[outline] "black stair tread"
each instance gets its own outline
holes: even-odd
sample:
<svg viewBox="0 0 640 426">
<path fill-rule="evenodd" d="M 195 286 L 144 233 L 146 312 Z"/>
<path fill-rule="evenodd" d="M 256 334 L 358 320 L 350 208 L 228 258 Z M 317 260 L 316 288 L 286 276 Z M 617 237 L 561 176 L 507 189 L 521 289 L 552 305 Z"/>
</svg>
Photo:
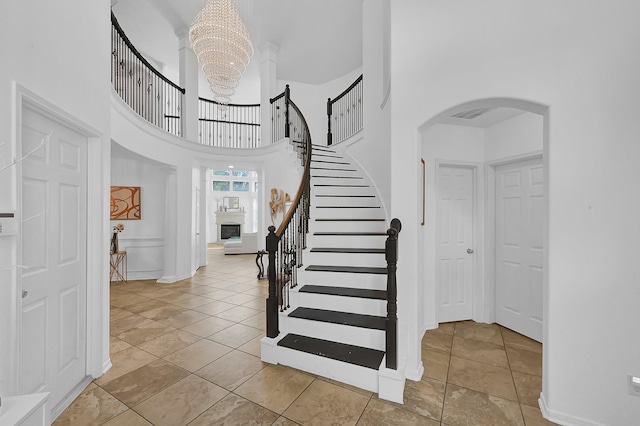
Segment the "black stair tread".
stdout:
<svg viewBox="0 0 640 426">
<path fill-rule="evenodd" d="M 379 206 L 366 206 L 354 205 L 352 206 L 315 206 L 315 208 L 322 209 L 340 209 L 345 208 L 364 209 L 378 209 L 381 207 Z"/>
<path fill-rule="evenodd" d="M 299 307 L 288 315 L 290 317 L 344 325 L 377 330 L 385 330 L 385 317 L 352 313 L 327 310 L 313 308 Z"/>
<path fill-rule="evenodd" d="M 338 155 L 334 155 L 315 153 L 312 155 L 319 157 L 325 157 L 342 159 L 345 157 Z M 329 151 L 323 151 L 326 152 L 331 152 Z"/>
<path fill-rule="evenodd" d="M 313 235 L 322 236 L 385 236 L 388 234 L 385 232 L 367 232 L 345 231 L 337 231 L 335 232 L 314 232 Z"/>
<path fill-rule="evenodd" d="M 320 265 L 309 265 L 304 269 L 308 271 L 331 272 L 360 273 L 375 274 L 387 274 L 387 267 L 371 267 L 349 266 Z"/>
<path fill-rule="evenodd" d="M 310 167 L 311 170 L 323 170 L 338 171 L 342 171 L 355 172 L 358 170 L 352 169 L 337 168 L 321 167 Z"/>
<path fill-rule="evenodd" d="M 337 164 L 346 165 L 350 165 L 350 163 L 348 162 L 342 162 L 323 160 L 316 160 L 312 158 L 312 162 L 319 163 Z"/>
<path fill-rule="evenodd" d="M 345 187 L 364 188 L 368 188 L 369 186 L 370 185 L 356 184 L 313 184 L 314 187 Z"/>
<path fill-rule="evenodd" d="M 380 367 L 384 355 L 383 351 L 351 345 L 304 336 L 293 334 L 288 334 L 278 342 L 278 346 L 280 346 L 295 350 L 360 366 L 376 370 Z"/>
<path fill-rule="evenodd" d="M 325 248 L 320 247 L 316 248 L 312 248 L 309 252 L 328 253 L 345 253 L 368 254 L 384 254 L 386 249 L 380 248 L 351 248 L 353 247 L 345 248 Z"/>
<path fill-rule="evenodd" d="M 310 285 L 305 285 L 300 288 L 299 292 L 341 296 L 350 297 L 355 297 L 369 299 L 387 300 L 387 292 L 384 290 L 380 290 L 364 289 L 344 287 Z"/>
<path fill-rule="evenodd" d="M 374 221 L 376 222 L 385 221 L 385 219 L 365 218 L 316 218 L 315 221 L 330 222 L 338 222 L 342 221 L 353 222 L 361 222 Z"/>
<path fill-rule="evenodd" d="M 318 194 L 314 196 L 316 197 L 331 198 L 375 198 L 375 196 L 373 195 L 351 195 L 347 194 L 343 195 L 336 195 L 322 194 Z"/>
</svg>

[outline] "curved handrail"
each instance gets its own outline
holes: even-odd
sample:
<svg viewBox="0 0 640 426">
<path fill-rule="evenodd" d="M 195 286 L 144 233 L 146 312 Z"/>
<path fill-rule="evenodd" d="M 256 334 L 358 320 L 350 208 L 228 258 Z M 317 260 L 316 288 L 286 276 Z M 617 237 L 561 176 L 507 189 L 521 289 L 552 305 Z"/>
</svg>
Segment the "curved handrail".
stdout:
<svg viewBox="0 0 640 426">
<path fill-rule="evenodd" d="M 235 148 L 256 148 L 261 145 L 261 104 L 222 104 L 214 100 L 198 97 L 198 128 L 199 142 L 204 145 Z"/>
<path fill-rule="evenodd" d="M 300 182 L 297 193 L 293 199 L 290 207 L 276 233 L 280 237 L 281 237 L 285 229 L 291 221 L 297 207 L 299 205 L 305 191 L 309 187 L 310 179 L 310 175 L 311 155 L 312 145 L 307 123 L 303 115 L 293 101 L 290 101 L 290 104 L 299 115 L 305 127 L 306 137 L 306 145 L 304 150 L 306 154 L 302 180 Z"/>
<path fill-rule="evenodd" d="M 334 99 L 328 98 L 327 103 L 327 145 L 344 141 L 362 129 L 363 123 L 363 105 L 362 101 L 363 93 L 363 75 L 360 75 L 350 86 Z M 334 133 L 336 137 L 334 142 Z"/>
<path fill-rule="evenodd" d="M 345 96 L 363 80 L 363 74 L 361 74 L 352 84 L 339 95 L 330 101 L 333 103 L 335 103 Z"/>
<path fill-rule="evenodd" d="M 185 89 L 180 87 L 167 78 L 163 75 L 144 58 L 137 49 L 136 49 L 128 38 L 119 24 L 113 12 L 111 12 L 111 20 L 112 24 L 120 35 L 127 46 L 138 59 L 157 76 L 165 82 L 181 92 L 183 94 L 185 94 Z"/>
</svg>

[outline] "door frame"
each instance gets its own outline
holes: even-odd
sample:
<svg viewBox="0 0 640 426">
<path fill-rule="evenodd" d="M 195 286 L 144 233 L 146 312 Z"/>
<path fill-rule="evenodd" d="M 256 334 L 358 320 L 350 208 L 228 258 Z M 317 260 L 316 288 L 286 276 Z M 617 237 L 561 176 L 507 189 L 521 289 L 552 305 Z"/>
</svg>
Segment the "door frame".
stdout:
<svg viewBox="0 0 640 426">
<path fill-rule="evenodd" d="M 483 177 L 483 163 L 479 162 L 468 162 L 456 160 L 435 159 L 435 187 L 437 192 L 440 188 L 440 184 L 439 172 L 441 167 L 451 167 L 471 169 L 473 181 L 472 186 L 473 231 L 472 236 L 475 256 L 473 260 L 472 269 L 473 269 L 472 276 L 473 278 L 471 300 L 472 306 L 472 320 L 479 322 L 483 322 L 484 307 L 483 300 L 483 271 L 484 257 L 483 250 L 479 250 L 483 245 L 483 213 L 481 200 L 484 198 Z M 435 259 L 439 259 L 440 255 L 439 234 L 440 225 L 438 222 L 439 198 L 436 194 L 435 201 L 435 210 L 436 214 L 434 219 L 436 232 Z M 435 286 L 436 304 L 436 327 L 439 323 L 439 282 Z M 436 279 L 438 276 L 439 267 L 437 260 L 434 265 Z"/>
<path fill-rule="evenodd" d="M 110 145 L 102 143 L 102 133 L 73 115 L 14 81 L 13 86 L 13 116 L 12 140 L 18 160 L 26 153 L 22 154 L 22 139 L 23 109 L 28 108 L 86 137 L 87 141 L 87 167 L 86 186 L 87 190 L 86 273 L 86 313 L 87 317 L 86 342 L 86 378 L 56 407 L 51 407 L 53 419 L 67 407 L 83 389 L 82 383 L 89 382 L 91 377 L 99 377 L 111 367 L 108 338 L 109 334 L 108 309 L 109 292 L 108 279 L 108 241 L 106 237 L 109 225 L 107 213 L 108 204 L 106 198 L 110 169 L 103 164 L 102 158 L 110 158 Z M 10 364 L 13 371 L 10 387 L 15 395 L 19 393 L 21 361 L 20 356 L 22 350 L 21 343 L 22 280 L 20 272 L 16 272 L 13 309 L 11 313 L 12 345 Z M 21 265 L 21 226 L 19 235 L 15 240 L 16 265 Z M 16 163 L 15 177 L 18 183 L 22 180 L 22 168 L 19 160 Z M 20 206 L 22 198 L 21 185 L 17 184 L 16 206 Z M 19 224 L 23 220 L 22 211 L 18 207 L 16 217 Z"/>
<path fill-rule="evenodd" d="M 491 323 L 495 323 L 495 300 L 496 296 L 495 289 L 495 263 L 496 259 L 495 255 L 496 245 L 495 235 L 496 231 L 495 226 L 495 217 L 496 219 L 495 204 L 496 200 L 495 193 L 495 176 L 497 167 L 530 160 L 538 159 L 542 159 L 543 168 L 546 168 L 542 149 L 532 152 L 503 158 L 486 163 L 485 167 L 487 202 L 486 209 L 485 234 L 485 250 L 486 254 L 485 261 L 485 271 L 483 297 L 485 301 L 483 306 L 484 314 L 484 322 Z M 544 186 L 545 196 L 545 205 L 547 202 L 547 185 L 546 181 L 547 175 L 545 172 L 545 182 Z M 545 220 L 548 218 L 545 213 Z M 545 259 L 545 253 L 542 258 Z"/>
</svg>

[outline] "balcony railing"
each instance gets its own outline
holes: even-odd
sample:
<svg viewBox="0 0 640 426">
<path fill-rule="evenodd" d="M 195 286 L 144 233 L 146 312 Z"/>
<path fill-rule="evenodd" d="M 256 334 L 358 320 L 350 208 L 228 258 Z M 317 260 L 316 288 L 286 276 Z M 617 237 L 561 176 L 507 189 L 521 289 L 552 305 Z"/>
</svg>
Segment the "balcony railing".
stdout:
<svg viewBox="0 0 640 426">
<path fill-rule="evenodd" d="M 260 104 L 243 105 L 233 104 L 221 105 L 215 101 L 199 98 L 199 140 L 201 144 L 218 147 L 239 148 L 256 148 L 261 145 L 260 114 Z"/>
<path fill-rule="evenodd" d="M 327 136 L 327 146 L 344 141 L 362 129 L 363 125 L 363 77 L 361 74 L 346 90 L 334 99 L 329 98 L 327 102 L 328 129 Z"/>
<path fill-rule="evenodd" d="M 112 26 L 112 46 L 111 79 L 114 89 L 127 104 L 142 117 L 151 123 L 177 136 L 182 135 L 182 117 L 184 90 L 165 77 L 150 64 L 135 48 L 124 33 L 112 12 L 111 16 Z"/>
</svg>

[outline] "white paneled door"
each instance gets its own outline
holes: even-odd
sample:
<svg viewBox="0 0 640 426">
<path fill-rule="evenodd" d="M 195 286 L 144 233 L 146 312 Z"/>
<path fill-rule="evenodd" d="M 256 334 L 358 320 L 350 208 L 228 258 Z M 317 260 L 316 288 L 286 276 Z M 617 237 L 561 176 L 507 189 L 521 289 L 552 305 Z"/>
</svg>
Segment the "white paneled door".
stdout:
<svg viewBox="0 0 640 426">
<path fill-rule="evenodd" d="M 438 170 L 438 214 L 437 218 L 438 252 L 438 257 L 436 274 L 438 282 L 439 305 L 438 322 L 445 322 L 471 319 L 472 315 L 474 264 L 475 259 L 473 242 L 474 230 L 474 205 L 473 201 L 474 193 L 474 169 L 466 167 L 460 167 L 440 166 Z"/>
<path fill-rule="evenodd" d="M 53 408 L 86 376 L 87 331 L 86 324 L 86 258 L 87 138 L 38 112 L 25 108 L 23 112 L 21 132 L 22 167 L 21 186 L 22 228 L 20 243 L 21 247 L 21 268 L 22 300 L 20 336 L 19 393 L 51 392 L 49 402 Z"/>
<path fill-rule="evenodd" d="M 515 331 L 538 341 L 542 341 L 542 328 L 543 242 L 544 214 L 544 188 L 542 159 L 538 158 L 497 167 L 495 171 L 495 231 L 495 262 L 496 322 Z"/>
</svg>

